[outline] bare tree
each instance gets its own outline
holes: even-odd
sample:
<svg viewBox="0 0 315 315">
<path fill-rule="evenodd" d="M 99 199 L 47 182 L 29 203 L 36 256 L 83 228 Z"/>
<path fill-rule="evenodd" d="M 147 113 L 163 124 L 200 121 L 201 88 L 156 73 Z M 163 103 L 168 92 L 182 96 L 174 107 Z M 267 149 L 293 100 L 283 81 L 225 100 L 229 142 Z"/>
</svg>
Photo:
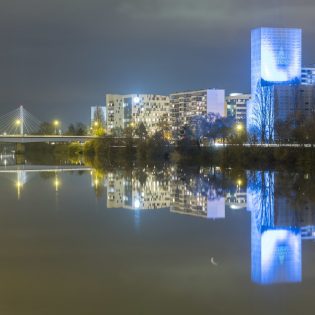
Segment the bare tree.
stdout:
<svg viewBox="0 0 315 315">
<path fill-rule="evenodd" d="M 257 84 L 256 92 L 254 98 L 251 124 L 250 128 L 250 132 L 254 134 L 262 143 L 271 142 L 274 136 L 274 87 L 271 85 L 264 85 L 261 79 Z"/>
</svg>

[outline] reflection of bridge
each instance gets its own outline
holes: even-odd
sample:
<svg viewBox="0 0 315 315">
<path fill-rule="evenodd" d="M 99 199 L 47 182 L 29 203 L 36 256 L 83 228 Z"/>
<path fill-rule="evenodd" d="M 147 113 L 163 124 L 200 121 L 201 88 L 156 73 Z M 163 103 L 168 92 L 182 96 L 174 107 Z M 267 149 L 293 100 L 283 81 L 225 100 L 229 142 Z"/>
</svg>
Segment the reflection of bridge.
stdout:
<svg viewBox="0 0 315 315">
<path fill-rule="evenodd" d="M 17 191 L 18 199 L 20 199 L 22 189 L 29 179 L 28 174 L 43 173 L 51 173 L 54 177 L 53 185 L 54 185 L 56 192 L 58 192 L 61 183 L 58 175 L 59 173 L 77 171 L 90 171 L 91 168 L 80 165 L 66 165 L 62 166 L 30 165 L 16 165 L 10 166 L 0 167 L 0 175 L 3 174 L 16 175 L 15 184 Z"/>
</svg>

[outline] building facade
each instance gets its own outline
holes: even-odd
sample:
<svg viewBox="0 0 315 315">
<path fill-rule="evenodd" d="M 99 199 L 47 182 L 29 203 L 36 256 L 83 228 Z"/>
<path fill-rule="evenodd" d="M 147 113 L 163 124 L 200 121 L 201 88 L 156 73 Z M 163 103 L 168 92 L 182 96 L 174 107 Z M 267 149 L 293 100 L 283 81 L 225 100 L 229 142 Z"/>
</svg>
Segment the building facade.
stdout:
<svg viewBox="0 0 315 315">
<path fill-rule="evenodd" d="M 280 85 L 274 87 L 274 101 L 275 121 L 282 121 L 290 117 L 302 117 L 307 118 L 315 114 L 315 85 Z"/>
<path fill-rule="evenodd" d="M 122 95 L 106 94 L 106 101 L 107 125 L 107 131 L 111 134 L 116 129 L 122 130 L 130 126 L 135 126 L 142 122 L 146 126 L 148 134 L 153 134 L 160 129 L 161 124 L 169 124 L 169 111 L 170 105 L 168 96 L 148 94 L 138 94 Z"/>
<path fill-rule="evenodd" d="M 197 116 L 205 115 L 209 113 L 215 113 L 221 115 L 222 117 L 226 116 L 225 99 L 225 90 L 209 89 L 204 90 L 181 92 L 174 93 L 170 95 L 170 122 L 174 138 L 178 138 L 180 134 L 181 129 L 186 125 L 187 125 L 192 117 Z"/>
<path fill-rule="evenodd" d="M 302 44 L 302 33 L 301 29 L 282 28 L 259 28 L 253 30 L 251 36 L 251 84 L 252 100 L 248 103 L 247 112 L 247 130 L 251 133 L 256 135 L 258 139 L 263 141 L 272 139 L 274 136 L 275 115 L 274 110 L 274 87 L 280 85 L 299 85 L 301 81 L 301 66 Z"/>
<path fill-rule="evenodd" d="M 315 65 L 312 67 L 303 67 L 302 70 L 301 83 L 304 85 L 315 85 Z"/>
<path fill-rule="evenodd" d="M 247 104 L 250 100 L 252 95 L 248 94 L 237 93 L 233 93 L 231 94 L 225 98 L 227 114 L 227 117 L 233 117 L 238 122 L 242 122 L 240 123 L 246 124 L 246 118 Z"/>
</svg>

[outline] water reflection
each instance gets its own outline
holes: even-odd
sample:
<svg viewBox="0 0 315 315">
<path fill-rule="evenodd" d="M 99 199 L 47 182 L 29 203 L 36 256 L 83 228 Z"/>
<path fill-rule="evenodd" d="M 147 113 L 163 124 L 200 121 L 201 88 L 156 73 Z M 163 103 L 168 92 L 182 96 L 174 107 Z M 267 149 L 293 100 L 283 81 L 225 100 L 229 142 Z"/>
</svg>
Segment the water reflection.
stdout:
<svg viewBox="0 0 315 315">
<path fill-rule="evenodd" d="M 313 199 L 301 190 L 309 179 L 309 175 L 287 174 L 281 174 L 273 172 L 248 172 L 235 180 L 231 175 L 216 168 L 201 169 L 198 173 L 191 173 L 175 168 L 168 168 L 161 171 L 145 169 L 140 171 L 133 171 L 128 174 L 124 171 L 110 172 L 104 184 L 107 188 L 107 207 L 132 209 L 136 211 L 143 210 L 170 208 L 171 213 L 195 216 L 210 219 L 224 219 L 226 215 L 226 208 L 233 210 L 247 210 L 251 212 L 251 270 L 252 281 L 258 284 L 267 285 L 278 283 L 289 283 L 302 282 L 302 255 L 301 240 L 315 239 L 315 215 Z"/>
<path fill-rule="evenodd" d="M 315 199 L 313 195 L 314 182 L 311 174 L 279 173 L 270 171 L 240 172 L 234 174 L 231 170 L 223 171 L 218 168 L 202 168 L 197 171 L 168 166 L 160 168 L 139 167 L 104 170 L 91 169 L 82 165 L 44 166 L 34 166 L 28 165 L 14 166 L 0 157 L 1 165 L 0 174 L 9 175 L 15 184 L 19 200 L 24 188 L 33 174 L 41 172 L 42 178 L 52 181 L 52 188 L 57 194 L 62 188 L 62 172 L 89 172 L 91 180 L 91 186 L 94 190 L 97 197 L 105 197 L 108 209 L 126 209 L 134 211 L 135 228 L 139 228 L 141 221 L 141 212 L 150 210 L 169 209 L 173 215 L 185 215 L 214 220 L 224 220 L 230 211 L 249 211 L 251 218 L 251 278 L 254 283 L 265 285 L 280 283 L 297 283 L 302 281 L 302 240 L 315 240 Z"/>
</svg>

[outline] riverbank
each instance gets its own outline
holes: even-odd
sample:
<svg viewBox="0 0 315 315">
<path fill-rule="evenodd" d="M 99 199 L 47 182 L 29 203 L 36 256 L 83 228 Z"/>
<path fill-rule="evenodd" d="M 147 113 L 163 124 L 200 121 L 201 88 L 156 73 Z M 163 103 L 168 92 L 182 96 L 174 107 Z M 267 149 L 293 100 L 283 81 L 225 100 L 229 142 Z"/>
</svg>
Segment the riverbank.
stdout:
<svg viewBox="0 0 315 315">
<path fill-rule="evenodd" d="M 55 161 L 66 159 L 84 159 L 90 161 L 98 165 L 115 165 L 146 164 L 170 162 L 182 165 L 193 166 L 195 165 L 206 166 L 216 165 L 224 168 L 244 168 L 248 169 L 259 168 L 271 168 L 276 169 L 280 168 L 295 169 L 300 169 L 313 171 L 315 163 L 315 149 L 311 147 L 279 147 L 247 146 L 239 145 L 215 147 L 202 147 L 195 144 L 183 142 L 174 147 L 165 141 L 155 141 L 158 139 L 140 140 L 128 140 L 124 142 L 107 139 L 100 139 L 80 144 L 76 143 L 70 144 L 58 144 L 54 145 L 34 143 L 25 145 L 25 155 L 27 159 L 36 162 L 36 159 L 46 156 L 49 163 Z"/>
</svg>

